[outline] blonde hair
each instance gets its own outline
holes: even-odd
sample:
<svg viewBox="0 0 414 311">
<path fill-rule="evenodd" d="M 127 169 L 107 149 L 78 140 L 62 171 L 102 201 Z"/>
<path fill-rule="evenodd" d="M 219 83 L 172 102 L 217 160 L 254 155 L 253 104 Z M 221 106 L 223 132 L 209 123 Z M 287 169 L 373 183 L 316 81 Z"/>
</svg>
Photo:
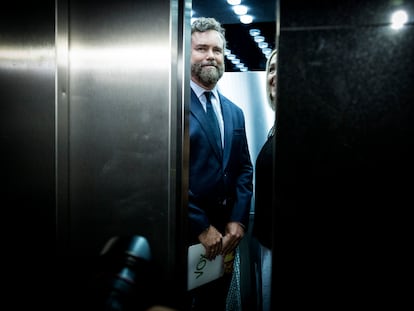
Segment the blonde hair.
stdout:
<svg viewBox="0 0 414 311">
<path fill-rule="evenodd" d="M 276 109 L 276 98 L 272 100 L 270 91 L 268 82 L 267 84 L 266 82 L 266 90 L 268 101 L 269 104 L 273 111 L 274 110 Z M 269 73 L 270 69 L 270 65 L 272 58 L 277 56 L 277 49 L 274 49 L 269 55 L 269 56 L 266 63 L 266 77 Z M 276 61 L 277 63 L 277 60 Z"/>
</svg>

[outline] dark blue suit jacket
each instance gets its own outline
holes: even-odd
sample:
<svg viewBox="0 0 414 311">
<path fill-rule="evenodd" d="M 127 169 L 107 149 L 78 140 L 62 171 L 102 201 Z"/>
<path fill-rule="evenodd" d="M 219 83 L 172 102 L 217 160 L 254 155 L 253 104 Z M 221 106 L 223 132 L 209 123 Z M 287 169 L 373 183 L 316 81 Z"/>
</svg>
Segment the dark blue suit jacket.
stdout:
<svg viewBox="0 0 414 311">
<path fill-rule="evenodd" d="M 222 153 L 218 148 L 208 123 L 205 112 L 195 93 L 191 89 L 191 100 L 189 125 L 190 131 L 189 205 L 190 243 L 198 243 L 198 235 L 212 224 L 223 233 L 225 224 L 231 221 L 242 223 L 247 229 L 253 187 L 253 169 L 248 148 L 243 111 L 223 95 L 219 94 L 224 122 L 224 148 Z"/>
</svg>

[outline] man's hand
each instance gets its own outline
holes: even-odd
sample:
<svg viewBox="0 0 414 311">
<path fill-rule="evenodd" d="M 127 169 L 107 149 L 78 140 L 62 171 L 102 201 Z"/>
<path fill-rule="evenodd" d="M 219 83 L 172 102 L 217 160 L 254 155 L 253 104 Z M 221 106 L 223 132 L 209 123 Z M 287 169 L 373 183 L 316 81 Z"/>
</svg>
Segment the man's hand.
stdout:
<svg viewBox="0 0 414 311">
<path fill-rule="evenodd" d="M 210 227 L 203 232 L 198 236 L 199 241 L 202 243 L 206 250 L 206 252 L 205 257 L 210 260 L 213 260 L 216 256 L 221 254 L 222 246 L 222 235 L 215 227 L 210 225 Z"/>
<path fill-rule="evenodd" d="M 221 255 L 225 255 L 235 250 L 238 245 L 240 241 L 243 237 L 245 232 L 243 227 L 240 223 L 236 222 L 231 222 L 227 224 L 226 229 L 226 233 L 224 237 L 223 238 L 223 245 L 221 251 Z"/>
</svg>

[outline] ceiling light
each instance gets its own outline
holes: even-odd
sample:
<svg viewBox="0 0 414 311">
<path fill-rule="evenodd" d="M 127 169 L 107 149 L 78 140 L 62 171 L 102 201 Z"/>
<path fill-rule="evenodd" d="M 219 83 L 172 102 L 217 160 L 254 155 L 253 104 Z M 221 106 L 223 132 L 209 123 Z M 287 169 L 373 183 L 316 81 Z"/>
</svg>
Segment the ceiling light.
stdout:
<svg viewBox="0 0 414 311">
<path fill-rule="evenodd" d="M 240 62 L 240 60 L 236 58 L 231 61 L 233 64 L 239 64 Z"/>
<path fill-rule="evenodd" d="M 264 40 L 264 36 L 255 36 L 254 39 L 255 42 L 260 43 L 258 42 L 263 42 Z"/>
<path fill-rule="evenodd" d="M 240 15 L 245 15 L 247 13 L 248 9 L 246 6 L 242 5 L 236 5 L 234 6 L 233 7 L 233 12 L 234 10 L 235 14 Z"/>
<path fill-rule="evenodd" d="M 272 52 L 272 49 L 267 47 L 268 48 L 263 48 L 262 51 L 263 54 L 267 56 Z"/>
<path fill-rule="evenodd" d="M 260 30 L 258 29 L 250 29 L 249 32 L 250 35 L 254 37 L 255 36 L 260 35 Z"/>
<path fill-rule="evenodd" d="M 239 5 L 241 2 L 241 0 L 227 0 L 227 3 L 231 5 Z"/>
<path fill-rule="evenodd" d="M 253 19 L 254 18 L 250 15 L 243 15 L 241 16 L 240 17 L 240 22 L 244 24 L 248 24 L 252 23 Z"/>
<path fill-rule="evenodd" d="M 264 42 L 259 42 L 258 45 L 260 49 L 267 48 L 268 47 L 268 43 L 263 41 Z"/>
<path fill-rule="evenodd" d="M 390 26 L 394 29 L 397 29 L 402 28 L 404 24 L 406 24 L 408 20 L 408 16 L 406 12 L 404 10 L 401 10 L 394 12 L 391 18 L 392 25 Z"/>
<path fill-rule="evenodd" d="M 237 57 L 233 54 L 228 54 L 227 57 L 228 60 L 233 60 Z"/>
</svg>

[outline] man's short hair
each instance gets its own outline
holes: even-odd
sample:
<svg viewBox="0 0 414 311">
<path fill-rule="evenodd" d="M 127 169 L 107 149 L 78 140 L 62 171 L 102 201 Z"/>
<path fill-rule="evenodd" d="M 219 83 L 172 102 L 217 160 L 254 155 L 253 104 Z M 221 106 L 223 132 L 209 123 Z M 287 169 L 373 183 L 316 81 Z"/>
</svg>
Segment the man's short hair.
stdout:
<svg viewBox="0 0 414 311">
<path fill-rule="evenodd" d="M 209 30 L 213 30 L 217 31 L 220 35 L 222 39 L 224 44 L 223 48 L 226 48 L 225 30 L 217 20 L 213 18 L 201 17 L 193 21 L 191 27 L 191 34 L 195 33 L 196 32 L 204 32 Z"/>
</svg>

